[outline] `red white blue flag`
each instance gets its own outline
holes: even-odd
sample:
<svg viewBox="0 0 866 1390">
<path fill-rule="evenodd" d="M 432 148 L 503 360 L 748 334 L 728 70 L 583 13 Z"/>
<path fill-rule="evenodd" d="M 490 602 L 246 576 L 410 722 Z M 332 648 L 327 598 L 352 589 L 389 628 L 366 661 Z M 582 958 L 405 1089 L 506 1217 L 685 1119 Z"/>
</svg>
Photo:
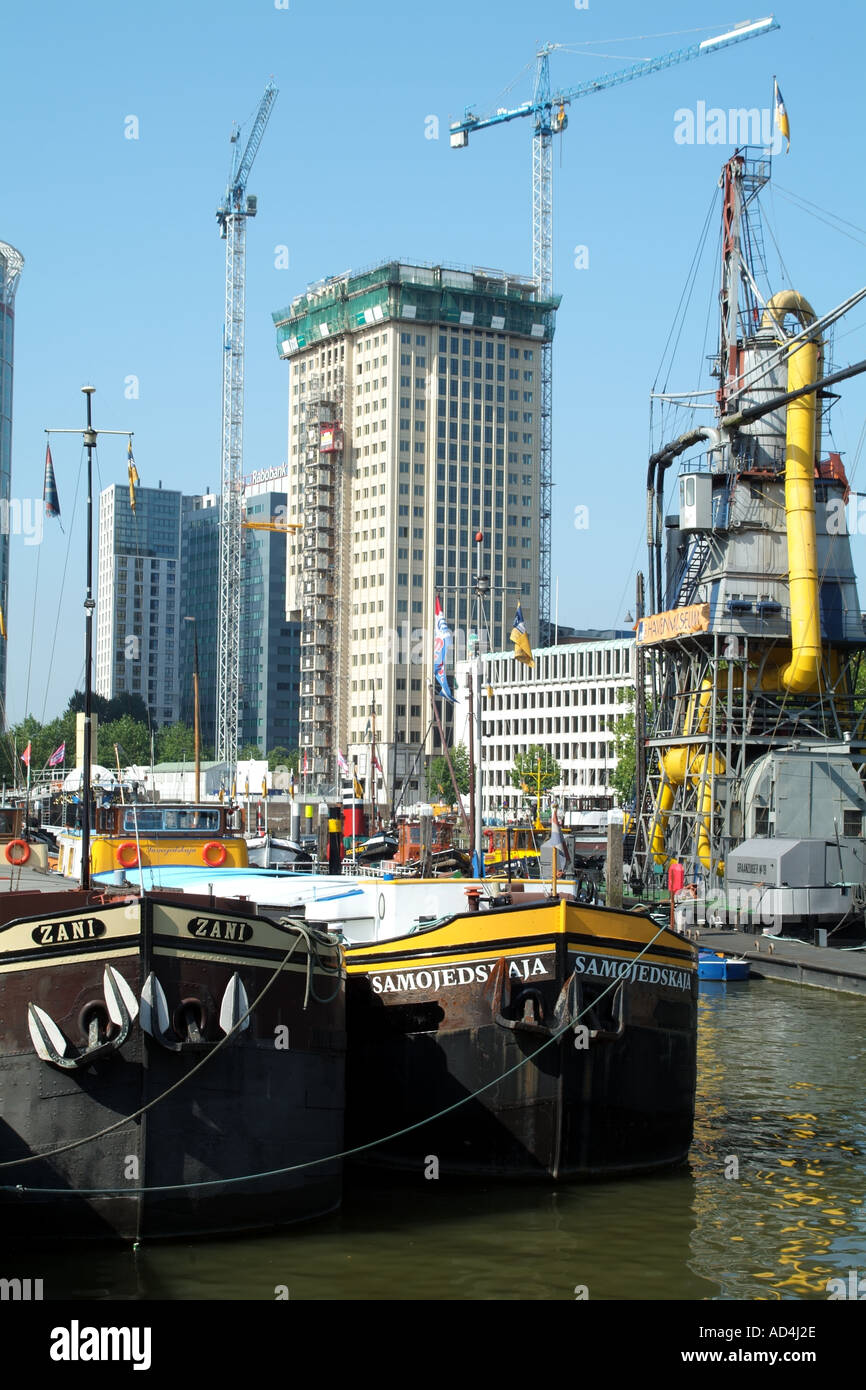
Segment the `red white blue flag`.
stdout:
<svg viewBox="0 0 866 1390">
<path fill-rule="evenodd" d="M 46 450 L 43 497 L 46 516 L 60 518 L 60 507 L 50 447 L 50 443 L 46 443 Z"/>
<path fill-rule="evenodd" d="M 445 668 L 447 652 L 452 639 L 452 635 L 445 619 L 438 595 L 435 599 L 434 644 L 434 678 L 440 694 L 453 703 L 453 696 L 450 689 Z"/>
</svg>

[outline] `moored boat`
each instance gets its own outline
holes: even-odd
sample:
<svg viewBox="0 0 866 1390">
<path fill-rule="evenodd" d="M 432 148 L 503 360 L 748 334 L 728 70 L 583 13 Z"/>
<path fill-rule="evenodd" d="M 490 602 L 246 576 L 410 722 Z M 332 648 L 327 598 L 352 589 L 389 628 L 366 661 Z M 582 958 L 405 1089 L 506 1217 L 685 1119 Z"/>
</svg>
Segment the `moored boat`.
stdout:
<svg viewBox="0 0 866 1390">
<path fill-rule="evenodd" d="M 698 973 L 700 981 L 717 981 L 724 982 L 749 980 L 750 976 L 750 963 L 747 958 L 731 957 L 707 948 L 699 948 Z"/>
<path fill-rule="evenodd" d="M 134 803 L 117 803 L 98 809 L 90 840 L 90 872 L 94 875 L 133 868 L 166 865 L 190 865 L 216 869 L 244 867 L 249 861 L 247 843 L 241 832 L 233 832 L 229 823 L 233 808 L 215 803 Z M 62 831 L 58 837 L 58 871 L 66 877 L 77 878 L 81 875 L 82 837 L 80 831 L 73 828 Z"/>
<path fill-rule="evenodd" d="M 347 1145 L 372 1144 L 364 1160 L 418 1174 L 433 1155 L 441 1176 L 564 1180 L 649 1172 L 684 1162 L 691 1142 L 695 1099 L 697 963 L 695 948 L 643 914 L 586 906 L 559 897 L 531 898 L 493 898 L 491 906 L 468 909 L 410 934 L 347 949 L 349 1043 Z"/>
<path fill-rule="evenodd" d="M 116 1239 L 135 1241 L 271 1227 L 328 1213 L 340 1202 L 345 1058 L 344 974 L 334 940 L 303 927 L 252 916 L 239 904 L 174 897 L 107 900 L 72 892 L 28 896 L 27 913 L 0 926 L 0 1225 L 6 1239 Z"/>
</svg>

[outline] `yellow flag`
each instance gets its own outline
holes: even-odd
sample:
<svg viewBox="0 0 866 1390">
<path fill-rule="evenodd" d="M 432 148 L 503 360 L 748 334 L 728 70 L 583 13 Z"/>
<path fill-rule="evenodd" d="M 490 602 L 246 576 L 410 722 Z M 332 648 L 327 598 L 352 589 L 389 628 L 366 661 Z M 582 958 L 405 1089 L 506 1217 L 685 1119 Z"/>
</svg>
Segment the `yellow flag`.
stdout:
<svg viewBox="0 0 866 1390">
<path fill-rule="evenodd" d="M 789 121 L 786 109 L 777 81 L 774 76 L 774 96 L 775 124 L 787 141 L 786 153 L 790 152 L 790 132 Z"/>
</svg>

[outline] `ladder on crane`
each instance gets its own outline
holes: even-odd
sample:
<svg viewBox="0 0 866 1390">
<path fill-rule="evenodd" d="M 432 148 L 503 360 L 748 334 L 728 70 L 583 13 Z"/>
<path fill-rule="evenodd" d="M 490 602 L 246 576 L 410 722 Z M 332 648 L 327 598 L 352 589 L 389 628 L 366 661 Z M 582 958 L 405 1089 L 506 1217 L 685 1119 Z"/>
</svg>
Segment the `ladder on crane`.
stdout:
<svg viewBox="0 0 866 1390">
<path fill-rule="evenodd" d="M 217 760 L 227 763 L 230 782 L 234 778 L 238 748 L 240 661 L 241 531 L 243 508 L 243 414 L 245 293 L 245 236 L 247 219 L 256 216 L 257 199 L 245 193 L 247 180 L 263 136 L 278 92 L 273 83 L 268 82 L 243 153 L 240 149 L 240 130 L 235 126 L 230 137 L 233 148 L 232 166 L 225 196 L 216 213 L 221 235 L 226 240 L 226 272 L 223 371 L 218 650 L 217 655 Z"/>
</svg>

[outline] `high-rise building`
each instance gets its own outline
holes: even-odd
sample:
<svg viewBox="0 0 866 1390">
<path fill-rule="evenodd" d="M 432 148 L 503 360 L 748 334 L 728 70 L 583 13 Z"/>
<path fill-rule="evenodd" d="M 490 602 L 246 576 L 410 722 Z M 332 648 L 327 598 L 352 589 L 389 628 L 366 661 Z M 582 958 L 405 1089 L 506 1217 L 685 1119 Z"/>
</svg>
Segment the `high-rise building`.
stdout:
<svg viewBox="0 0 866 1390">
<path fill-rule="evenodd" d="M 204 747 L 213 747 L 216 739 L 219 566 L 219 495 L 208 492 L 202 495 L 184 497 L 182 507 L 182 537 L 181 568 L 183 599 L 183 618 L 193 617 L 195 624 L 183 620 L 181 640 L 180 718 L 191 728 L 194 723 L 194 700 L 193 679 L 196 643 L 198 648 L 199 702 L 201 741 Z"/>
<path fill-rule="evenodd" d="M 219 496 L 211 493 L 189 496 L 160 489 L 138 488 L 134 514 L 126 485 L 113 485 L 103 491 L 100 501 L 96 667 L 95 690 L 109 698 L 126 691 L 142 695 L 157 724 L 194 721 L 193 678 L 197 642 L 201 739 L 205 748 L 215 741 L 219 572 Z M 241 675 L 239 744 L 257 744 L 263 753 L 279 745 L 292 750 L 298 746 L 299 627 L 285 617 L 286 536 L 283 527 L 286 515 L 285 470 L 268 470 L 250 476 L 244 486 L 246 515 L 255 525 L 244 529 L 241 590 Z"/>
<path fill-rule="evenodd" d="M 108 699 L 125 692 L 141 695 L 157 724 L 172 723 L 179 717 L 179 655 L 183 609 L 179 583 L 181 547 L 181 492 L 159 488 L 138 488 L 133 512 L 127 484 L 112 484 L 100 494 L 98 558 L 95 691 Z"/>
<path fill-rule="evenodd" d="M 311 753 L 313 773 L 324 783 L 337 781 L 337 750 L 347 749 L 365 774 L 372 726 L 389 790 L 402 783 L 410 800 L 422 786 L 421 753 L 433 749 L 428 688 L 432 674 L 434 601 L 438 592 L 459 656 L 474 622 L 474 588 L 479 576 L 489 581 L 487 648 L 504 647 L 518 600 L 530 630 L 536 614 L 540 535 L 541 345 L 552 336 L 558 299 L 540 300 L 533 280 L 492 271 L 389 262 L 362 273 L 341 275 L 313 286 L 274 316 L 280 355 L 289 360 L 289 513 L 304 525 L 288 545 L 286 612 L 302 623 L 300 745 Z"/>
<path fill-rule="evenodd" d="M 299 625 L 285 619 L 286 534 L 282 528 L 286 518 L 285 468 L 261 470 L 246 477 L 244 484 L 245 519 L 255 524 L 244 528 L 242 547 L 239 720 L 238 747 L 253 744 L 264 754 L 278 746 L 293 751 L 298 743 Z M 193 725 L 193 674 L 196 637 L 198 644 L 201 739 L 205 747 L 215 743 L 219 575 L 219 496 L 211 493 L 183 498 L 182 543 L 182 587 L 184 595 L 184 617 L 193 617 L 196 624 L 184 623 L 181 668 L 181 719 Z"/>
<path fill-rule="evenodd" d="M 9 506 L 11 499 L 11 463 L 15 293 L 23 264 L 23 257 L 10 245 L 0 242 L 0 503 L 6 524 L 0 527 L 0 606 L 5 620 L 8 604 L 9 556 Z M 0 729 L 6 725 L 6 686 L 7 652 L 6 643 L 0 640 Z"/>
<path fill-rule="evenodd" d="M 243 548 L 241 601 L 240 706 L 239 746 L 256 745 L 263 755 L 277 746 L 292 751 L 299 746 L 300 623 L 287 621 L 285 609 L 286 531 L 266 527 L 284 527 L 287 519 L 287 492 L 276 490 L 277 482 L 286 485 L 285 473 L 275 481 L 274 470 L 265 470 L 245 480 Z"/>
</svg>

